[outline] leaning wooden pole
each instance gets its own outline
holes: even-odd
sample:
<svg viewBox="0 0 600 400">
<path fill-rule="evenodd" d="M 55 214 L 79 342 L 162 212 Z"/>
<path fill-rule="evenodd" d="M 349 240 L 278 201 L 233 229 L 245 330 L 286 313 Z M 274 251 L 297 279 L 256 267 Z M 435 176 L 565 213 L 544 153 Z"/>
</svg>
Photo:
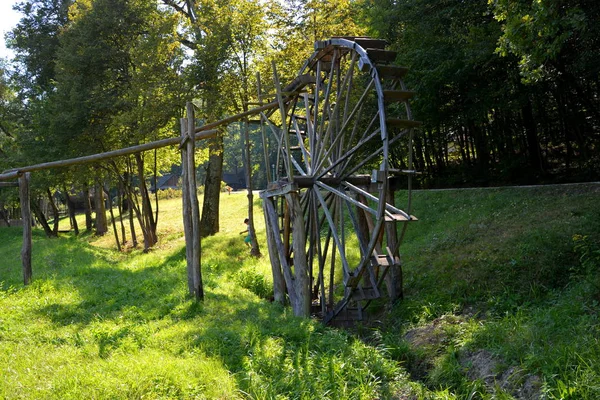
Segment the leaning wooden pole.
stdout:
<svg viewBox="0 0 600 400">
<path fill-rule="evenodd" d="M 275 213 L 275 209 L 271 198 L 261 196 L 263 201 L 263 212 L 265 220 L 265 225 L 267 237 L 267 243 L 272 272 L 273 279 L 274 301 L 285 305 L 286 287 L 285 279 L 282 271 L 282 263 L 279 262 L 279 256 L 276 241 L 275 234 L 271 225 L 269 213 Z M 277 218 L 276 214 L 270 218 L 276 222 Z"/>
<path fill-rule="evenodd" d="M 285 198 L 289 208 L 292 231 L 292 244 L 294 257 L 293 261 L 295 277 L 294 282 L 296 286 L 296 292 L 299 301 L 294 308 L 294 312 L 296 316 L 309 317 L 311 309 L 311 299 L 310 280 L 308 268 L 308 263 L 306 251 L 306 235 L 302 209 L 298 192 L 293 191 L 285 194 Z"/>
<path fill-rule="evenodd" d="M 29 190 L 30 173 L 20 174 L 19 177 L 20 204 L 21 208 L 23 227 L 23 241 L 21 253 L 23 273 L 24 283 L 26 285 L 30 284 L 32 279 L 32 268 L 31 264 L 32 246 L 32 227 L 30 203 Z"/>
<path fill-rule="evenodd" d="M 203 300 L 204 296 L 201 272 L 201 248 L 200 225 L 200 215 L 195 172 L 195 142 L 194 138 L 195 130 L 195 120 L 193 104 L 188 101 L 187 106 L 187 175 L 189 195 L 189 199 L 191 211 L 191 227 L 192 239 L 191 243 L 192 249 L 192 260 L 191 264 L 192 270 L 194 289 L 194 295 L 197 300 Z"/>
</svg>

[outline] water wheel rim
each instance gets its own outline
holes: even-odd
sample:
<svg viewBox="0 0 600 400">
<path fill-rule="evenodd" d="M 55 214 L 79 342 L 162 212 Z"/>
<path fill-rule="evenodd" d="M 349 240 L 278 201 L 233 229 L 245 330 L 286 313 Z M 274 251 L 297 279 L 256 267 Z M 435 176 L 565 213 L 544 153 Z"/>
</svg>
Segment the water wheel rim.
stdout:
<svg viewBox="0 0 600 400">
<path fill-rule="evenodd" d="M 355 286 L 371 262 L 374 250 L 379 244 L 385 223 L 387 205 L 385 199 L 388 191 L 389 159 L 390 140 L 386 123 L 385 93 L 375 65 L 369 58 L 366 50 L 351 40 L 340 38 L 318 43 L 315 51 L 300 70 L 299 77 L 309 75 L 313 77 L 301 93 L 297 93 L 287 105 L 286 125 L 290 130 L 289 135 L 296 138 L 295 146 L 300 158 L 290 157 L 292 149 L 282 148 L 283 138 L 279 142 L 278 163 L 284 168 L 280 177 L 291 181 L 298 186 L 303 204 L 305 229 L 307 237 L 306 245 L 311 278 L 318 274 L 317 283 L 323 313 L 332 311 L 335 296 L 325 294 L 324 265 L 327 261 L 327 252 L 332 248 L 331 263 L 339 257 L 344 273 L 343 280 L 346 287 Z M 344 219 L 336 216 L 346 206 L 355 237 L 360 230 L 351 211 L 350 205 L 367 211 L 373 216 L 367 240 L 359 238 L 360 261 L 351 263 L 345 253 Z M 369 107 L 374 107 L 368 115 L 372 119 L 362 132 L 336 149 L 331 145 L 339 145 L 348 133 L 344 132 L 350 125 L 354 129 L 361 124 L 349 125 L 360 108 L 362 97 L 369 97 Z M 357 182 L 361 180 L 363 188 L 365 176 L 359 173 L 375 165 L 375 172 L 372 176 L 377 187 L 376 194 L 368 198 Z M 352 95 L 355 101 L 349 108 L 350 89 L 345 91 L 348 86 L 357 87 L 361 93 Z M 372 141 L 377 141 L 377 147 L 365 157 L 364 150 L 372 146 Z M 362 201 L 349 199 L 348 192 L 357 197 L 362 197 Z M 362 85 L 347 82 L 361 79 Z M 329 291 L 335 285 L 330 276 Z M 321 231 L 324 225 L 327 229 L 324 238 Z M 405 118 L 412 118 L 408 109 Z M 360 161 L 348 162 L 363 156 Z M 326 308 L 324 297 L 328 297 Z M 336 200 L 339 204 L 332 206 Z M 330 117 L 337 115 L 338 119 Z"/>
</svg>

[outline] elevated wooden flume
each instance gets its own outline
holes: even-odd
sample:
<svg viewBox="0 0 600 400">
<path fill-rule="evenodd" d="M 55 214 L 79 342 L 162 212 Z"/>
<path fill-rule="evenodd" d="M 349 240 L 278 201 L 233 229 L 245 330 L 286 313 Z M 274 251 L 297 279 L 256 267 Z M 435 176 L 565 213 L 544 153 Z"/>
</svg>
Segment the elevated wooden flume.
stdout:
<svg viewBox="0 0 600 400">
<path fill-rule="evenodd" d="M 416 220 L 411 214 L 411 189 L 413 176 L 412 149 L 413 131 L 421 125 L 413 119 L 408 101 L 415 95 L 406 88 L 403 79 L 408 69 L 389 64 L 396 59 L 396 53 L 385 49 L 385 41 L 362 37 L 335 37 L 328 40 L 316 42 L 314 52 L 290 84 L 282 88 L 274 65 L 274 80 L 277 92 L 275 101 L 263 104 L 259 86 L 259 107 L 200 127 L 194 125 L 193 107 L 188 103 L 188 118 L 181 121 L 181 136 L 105 153 L 17 168 L 0 173 L 0 181 L 19 178 L 24 227 L 22 258 L 25 285 L 31 280 L 31 230 L 28 195 L 29 174 L 34 171 L 93 162 L 169 145 L 180 144 L 184 169 L 184 223 L 187 247 L 188 283 L 191 295 L 201 297 L 199 218 L 196 201 L 188 194 L 197 192 L 192 178 L 195 167 L 193 142 L 215 135 L 215 127 L 260 114 L 262 125 L 277 145 L 265 152 L 265 166 L 275 165 L 274 172 L 267 167 L 269 187 L 261 192 L 274 285 L 274 300 L 284 303 L 288 300 L 297 316 L 317 316 L 327 323 L 347 324 L 364 318 L 365 311 L 372 301 L 386 296 L 392 302 L 402 297 L 402 269 L 399 254 L 399 247 L 409 222 Z M 405 189 L 407 202 L 402 210 L 395 205 L 394 194 L 398 189 Z M 403 160 L 403 170 L 389 168 L 390 151 Z"/>
</svg>

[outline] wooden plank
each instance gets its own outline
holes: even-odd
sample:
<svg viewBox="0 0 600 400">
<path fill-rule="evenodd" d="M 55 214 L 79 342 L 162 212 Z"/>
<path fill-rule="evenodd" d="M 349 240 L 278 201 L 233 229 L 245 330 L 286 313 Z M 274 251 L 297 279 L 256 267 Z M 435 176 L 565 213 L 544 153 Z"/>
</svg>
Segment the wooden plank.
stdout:
<svg viewBox="0 0 600 400">
<path fill-rule="evenodd" d="M 316 77 L 312 75 L 308 74 L 304 74 L 297 77 L 289 84 L 285 86 L 282 90 L 282 92 L 289 95 L 295 93 L 299 92 L 305 87 L 310 84 L 316 84 Z"/>
<path fill-rule="evenodd" d="M 279 105 L 278 101 L 273 101 L 262 106 L 248 110 L 247 112 L 243 112 L 202 126 L 200 127 L 195 127 L 195 133 L 211 130 L 219 126 L 229 124 L 241 120 L 246 117 L 253 115 L 260 114 L 261 112 L 277 108 Z"/>
<path fill-rule="evenodd" d="M 419 219 L 413 215 L 410 215 L 408 218 L 405 214 L 386 213 L 385 217 L 385 221 L 388 222 L 394 222 L 392 221 L 401 222 L 412 221 L 416 221 Z"/>
<path fill-rule="evenodd" d="M 371 48 L 382 49 L 382 50 L 386 48 L 387 43 L 385 40 L 369 38 L 356 38 L 355 37 L 354 42 L 365 49 Z"/>
<path fill-rule="evenodd" d="M 21 167 L 8 170 L 0 174 L 0 180 L 6 180 L 16 178 L 20 173 L 63 167 L 100 161 L 116 157 L 154 149 L 171 145 L 178 145 L 182 141 L 180 136 L 143 144 L 117 150 L 69 159 L 50 162 Z M 195 135 L 195 140 L 200 140 L 210 138 L 216 135 L 217 130 L 207 130 Z"/>
<path fill-rule="evenodd" d="M 344 36 L 333 36 L 332 39 L 344 39 L 352 41 L 364 48 L 377 48 L 384 49 L 387 44 L 386 40 L 368 37 Z"/>
<path fill-rule="evenodd" d="M 380 199 L 364 190 L 356 186 L 349 183 L 349 182 L 345 181 L 344 184 L 346 187 L 361 195 L 362 195 L 378 204 L 379 204 Z M 411 220 L 411 216 L 401 210 L 386 202 L 385 205 L 386 215 L 390 216 L 397 214 L 403 215 L 407 220 Z"/>
<path fill-rule="evenodd" d="M 367 54 L 370 60 L 375 63 L 387 63 L 394 62 L 397 56 L 397 52 L 372 48 L 370 49 L 366 49 Z"/>
<path fill-rule="evenodd" d="M 287 123 L 287 119 L 285 103 L 280 83 L 279 76 L 277 72 L 275 61 L 273 61 L 272 64 L 274 81 L 275 87 L 277 94 L 277 100 L 280 112 L 281 118 L 281 134 L 283 138 L 284 142 L 282 144 L 285 149 L 289 149 L 289 137 Z M 293 184 L 292 159 L 291 152 L 286 151 L 286 155 L 287 177 L 289 182 Z"/>
<path fill-rule="evenodd" d="M 386 79 L 387 78 L 396 79 L 400 79 L 404 77 L 408 73 L 409 69 L 405 67 L 400 66 L 388 65 L 376 65 L 376 69 L 380 78 Z"/>
<path fill-rule="evenodd" d="M 415 91 L 393 90 L 384 90 L 383 93 L 384 97 L 384 101 L 388 104 L 394 102 L 405 102 L 415 96 Z"/>
<path fill-rule="evenodd" d="M 290 183 L 286 181 L 279 181 L 270 183 L 267 189 L 260 192 L 260 197 L 264 199 L 273 197 L 277 196 L 281 196 L 293 191 L 298 191 L 298 186 L 294 183 Z"/>
<path fill-rule="evenodd" d="M 19 181 L 20 203 L 22 215 L 23 229 L 23 240 L 21 254 L 23 274 L 24 284 L 29 285 L 32 279 L 32 225 L 29 189 L 30 173 L 26 173 L 19 176 Z"/>
<path fill-rule="evenodd" d="M 19 177 L 21 173 L 17 170 L 9 170 L 0 174 L 0 180 L 8 180 L 12 179 L 19 178 Z"/>
<path fill-rule="evenodd" d="M 334 194 L 346 201 L 362 209 L 375 215 L 377 211 L 372 209 L 366 205 L 356 200 L 350 196 L 345 193 L 334 188 L 319 181 L 317 181 L 316 184 L 317 186 Z"/>
<path fill-rule="evenodd" d="M 287 255 L 285 251 L 283 243 L 281 239 L 281 232 L 279 228 L 277 212 L 272 199 L 266 198 L 263 202 L 265 213 L 265 217 L 272 231 L 272 235 L 277 252 L 279 264 L 283 273 L 288 294 L 292 306 L 298 303 L 298 299 L 294 282 L 294 278 L 291 273 L 291 269 L 287 259 Z"/>
</svg>

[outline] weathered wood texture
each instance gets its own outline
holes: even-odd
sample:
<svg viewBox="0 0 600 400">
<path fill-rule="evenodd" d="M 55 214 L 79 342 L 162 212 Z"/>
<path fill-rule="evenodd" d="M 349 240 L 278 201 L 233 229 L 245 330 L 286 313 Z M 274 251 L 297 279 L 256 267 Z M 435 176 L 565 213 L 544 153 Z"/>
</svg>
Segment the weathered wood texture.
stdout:
<svg viewBox="0 0 600 400">
<path fill-rule="evenodd" d="M 311 299 L 310 280 L 307 262 L 306 245 L 306 235 L 302 208 L 297 192 L 291 192 L 285 195 L 285 199 L 288 206 L 292 231 L 293 263 L 294 267 L 295 287 L 298 299 L 294 307 L 294 312 L 296 316 L 310 317 L 310 313 Z"/>
<path fill-rule="evenodd" d="M 295 85 L 304 88 L 302 93 L 281 89 L 277 72 L 273 66 L 273 76 L 279 112 L 274 123 L 261 113 L 262 122 L 276 140 L 272 150 L 276 153 L 274 175 L 267 190 L 260 194 L 264 201 L 268 236 L 270 254 L 276 253 L 280 263 L 271 267 L 283 273 L 295 314 L 302 315 L 314 305 L 315 312 L 320 312 L 325 323 L 341 315 L 341 320 L 362 318 L 364 310 L 373 300 L 383 295 L 382 286 L 386 281 L 391 302 L 402 297 L 402 273 L 398 251 L 402 236 L 397 233 L 397 223 L 403 223 L 403 233 L 409 221 L 417 220 L 407 211 L 394 207 L 393 190 L 406 186 L 406 177 L 390 177 L 391 173 L 405 173 L 412 177 L 412 162 L 406 171 L 391 170 L 389 163 L 390 149 L 400 146 L 412 158 L 412 131 L 421 124 L 413 120 L 408 101 L 416 94 L 406 89 L 403 79 L 407 68 L 381 66 L 395 59 L 396 53 L 385 50 L 385 41 L 361 37 L 339 37 L 315 43 L 315 51 L 302 68 Z M 408 146 L 401 139 L 409 137 Z M 276 213 L 274 202 L 280 206 Z M 393 129 L 388 131 L 388 121 Z"/>
<path fill-rule="evenodd" d="M 55 161 L 16 168 L 3 172 L 0 176 L 0 181 L 12 179 L 16 178 L 22 173 L 70 166 L 101 161 L 120 156 L 128 155 L 158 148 L 179 144 L 181 140 L 179 137 L 174 137 L 144 144 L 121 149 L 92 155 L 79 157 L 71 159 Z M 203 130 L 202 132 L 195 135 L 195 140 L 200 140 L 212 137 L 216 134 L 217 130 Z"/>
<path fill-rule="evenodd" d="M 275 209 L 271 198 L 263 197 L 263 212 L 265 220 L 265 225 L 267 237 L 267 243 L 273 278 L 274 300 L 275 301 L 285 305 L 286 286 L 279 259 L 277 243 L 270 220 L 277 221 L 277 215 L 271 215 L 275 213 Z"/>
<path fill-rule="evenodd" d="M 197 190 L 195 168 L 195 140 L 193 140 L 193 134 L 195 127 L 195 120 L 193 104 L 190 102 L 187 103 L 187 133 L 186 154 L 187 160 L 186 165 L 187 185 L 187 189 L 189 196 L 189 208 L 191 212 L 191 237 L 189 241 L 186 238 L 186 245 L 192 247 L 191 255 L 192 259 L 190 264 L 193 281 L 193 295 L 198 300 L 203 300 L 204 296 L 201 269 L 201 248 L 200 217 L 199 204 L 197 194 Z"/>
<path fill-rule="evenodd" d="M 30 173 L 26 173 L 19 176 L 19 181 L 20 203 L 22 215 L 23 227 L 23 240 L 21 254 L 23 274 L 24 284 L 27 285 L 31 283 L 32 277 L 32 263 L 31 265 L 32 257 L 32 225 L 29 189 Z"/>
<path fill-rule="evenodd" d="M 182 181 L 182 216 L 183 220 L 186 256 L 187 276 L 188 289 L 190 296 L 195 296 L 193 265 L 193 246 L 191 242 L 192 234 L 192 224 L 191 219 L 192 213 L 191 209 L 189 188 L 188 179 L 188 174 L 189 174 L 187 165 L 188 161 L 187 154 L 187 118 L 180 118 L 180 124 L 182 141 L 183 145 L 181 149 Z"/>
</svg>

